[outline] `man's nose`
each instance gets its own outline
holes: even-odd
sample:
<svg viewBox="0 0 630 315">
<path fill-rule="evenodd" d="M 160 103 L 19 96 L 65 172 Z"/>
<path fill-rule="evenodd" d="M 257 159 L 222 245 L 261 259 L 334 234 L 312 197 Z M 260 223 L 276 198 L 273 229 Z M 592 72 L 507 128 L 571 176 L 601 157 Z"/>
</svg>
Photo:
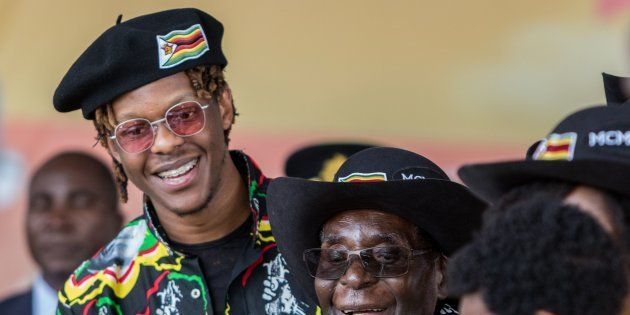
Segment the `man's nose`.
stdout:
<svg viewBox="0 0 630 315">
<path fill-rule="evenodd" d="M 349 287 L 355 290 L 358 290 L 372 285 L 379 280 L 373 276 L 368 272 L 365 269 L 362 264 L 361 260 L 358 256 L 354 255 L 349 258 L 350 262 L 347 270 L 345 274 L 339 280 L 342 285 Z"/>
<path fill-rule="evenodd" d="M 176 135 L 172 132 L 169 129 L 164 123 L 159 123 L 155 129 L 155 138 L 153 146 L 151 148 L 151 152 L 155 154 L 168 154 L 174 151 L 177 146 L 183 144 L 184 140 L 182 137 Z"/>
<path fill-rule="evenodd" d="M 48 216 L 46 218 L 46 226 L 52 229 L 57 230 L 67 228 L 69 222 L 68 217 L 69 214 L 67 208 L 69 206 L 62 202 L 56 202 L 52 207 L 52 209 L 48 212 Z"/>
</svg>

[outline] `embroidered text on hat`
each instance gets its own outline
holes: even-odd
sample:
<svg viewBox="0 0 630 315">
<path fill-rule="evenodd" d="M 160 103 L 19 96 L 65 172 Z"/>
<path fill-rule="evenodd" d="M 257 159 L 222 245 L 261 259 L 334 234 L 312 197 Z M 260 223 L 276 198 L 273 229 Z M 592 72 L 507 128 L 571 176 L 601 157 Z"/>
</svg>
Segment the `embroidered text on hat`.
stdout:
<svg viewBox="0 0 630 315">
<path fill-rule="evenodd" d="M 630 131 L 612 130 L 606 130 L 608 131 L 589 132 L 589 147 L 602 146 L 620 146 L 624 145 L 626 146 L 630 146 Z"/>
</svg>

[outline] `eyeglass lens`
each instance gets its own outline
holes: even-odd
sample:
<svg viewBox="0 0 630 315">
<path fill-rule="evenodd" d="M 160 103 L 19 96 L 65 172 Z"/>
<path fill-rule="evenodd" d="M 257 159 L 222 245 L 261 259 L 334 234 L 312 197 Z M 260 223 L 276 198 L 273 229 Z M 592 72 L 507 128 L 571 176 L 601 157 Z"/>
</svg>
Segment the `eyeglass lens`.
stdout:
<svg viewBox="0 0 630 315">
<path fill-rule="evenodd" d="M 395 277 L 403 275 L 408 272 L 409 258 L 411 251 L 407 248 L 399 246 L 388 246 L 386 247 L 377 247 L 360 250 L 358 255 L 365 270 L 375 277 Z M 349 250 L 341 249 L 311 249 L 304 252 L 304 258 L 310 274 L 314 277 L 324 279 L 338 279 L 345 273 L 351 262 L 352 255 Z"/>
<path fill-rule="evenodd" d="M 202 130 L 205 124 L 205 116 L 202 106 L 197 102 L 190 101 L 177 104 L 170 108 L 165 115 L 165 122 L 170 130 L 175 134 L 179 136 L 188 136 L 193 135 Z M 152 146 L 155 136 L 155 130 L 150 121 L 140 118 L 125 121 L 116 128 L 116 140 L 123 150 L 130 153 L 135 153 L 144 151 Z"/>
</svg>

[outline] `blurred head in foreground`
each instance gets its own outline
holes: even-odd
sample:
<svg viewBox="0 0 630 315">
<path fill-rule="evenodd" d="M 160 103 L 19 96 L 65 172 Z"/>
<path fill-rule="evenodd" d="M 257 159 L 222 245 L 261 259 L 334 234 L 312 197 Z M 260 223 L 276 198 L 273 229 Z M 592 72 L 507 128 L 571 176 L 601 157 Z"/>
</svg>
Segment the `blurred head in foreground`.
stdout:
<svg viewBox="0 0 630 315">
<path fill-rule="evenodd" d="M 563 198 L 568 203 L 577 205 L 598 220 L 607 231 L 614 234 L 621 233 L 624 212 L 630 198 L 630 130 L 630 106 L 611 105 L 609 106 L 594 106 L 574 112 L 566 117 L 543 139 L 530 147 L 524 159 L 518 160 L 471 164 L 463 166 L 457 173 L 471 190 L 490 203 L 505 206 L 529 198 L 531 194 L 539 192 L 555 197 Z"/>
<path fill-rule="evenodd" d="M 544 195 L 548 198 L 558 198 L 566 204 L 577 205 L 579 210 L 590 215 L 624 248 L 624 253 L 629 252 L 630 244 L 628 237 L 630 202 L 630 107 L 625 102 L 617 85 L 613 90 L 618 92 L 612 93 L 607 85 L 608 106 L 596 106 L 579 110 L 566 117 L 543 139 L 530 147 L 524 159 L 519 160 L 472 164 L 462 167 L 458 173 L 471 190 L 486 200 L 496 205 L 494 209 L 499 211 L 528 200 L 535 194 Z M 630 260 L 624 255 L 626 268 L 630 269 Z M 627 314 L 630 314 L 630 295 L 627 299 Z"/>
<path fill-rule="evenodd" d="M 478 237 L 454 256 L 449 266 L 449 290 L 451 295 L 461 297 L 460 314 L 467 315 L 580 315 L 619 314 L 627 288 L 620 246 L 591 215 L 573 205 L 568 205 L 558 198 L 550 198 L 540 195 L 488 214 Z"/>
</svg>

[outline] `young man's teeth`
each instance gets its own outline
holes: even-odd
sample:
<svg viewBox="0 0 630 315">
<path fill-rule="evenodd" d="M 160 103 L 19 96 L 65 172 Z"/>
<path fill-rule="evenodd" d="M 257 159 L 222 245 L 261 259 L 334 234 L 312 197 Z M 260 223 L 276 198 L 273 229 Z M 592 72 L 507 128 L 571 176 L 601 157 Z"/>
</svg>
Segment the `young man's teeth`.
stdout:
<svg viewBox="0 0 630 315">
<path fill-rule="evenodd" d="M 187 163 L 176 169 L 171 170 L 158 173 L 158 176 L 162 178 L 170 178 L 179 176 L 187 172 L 193 168 L 196 164 L 197 163 L 197 159 L 195 159 Z"/>
</svg>

